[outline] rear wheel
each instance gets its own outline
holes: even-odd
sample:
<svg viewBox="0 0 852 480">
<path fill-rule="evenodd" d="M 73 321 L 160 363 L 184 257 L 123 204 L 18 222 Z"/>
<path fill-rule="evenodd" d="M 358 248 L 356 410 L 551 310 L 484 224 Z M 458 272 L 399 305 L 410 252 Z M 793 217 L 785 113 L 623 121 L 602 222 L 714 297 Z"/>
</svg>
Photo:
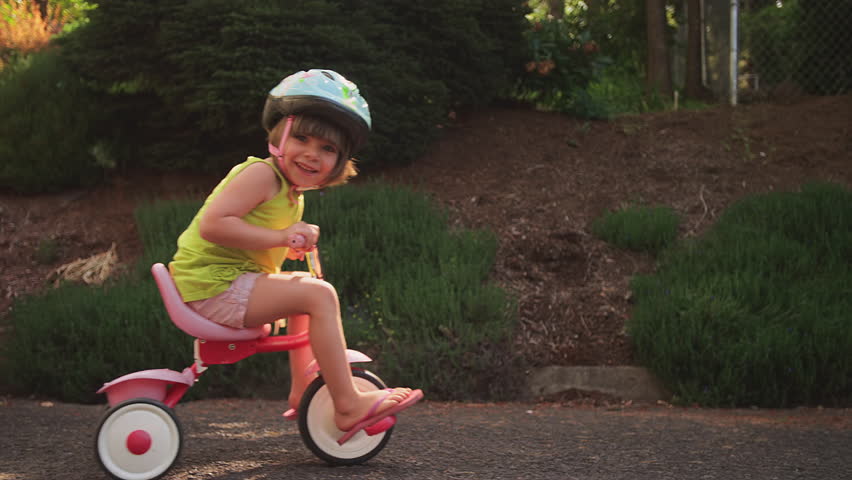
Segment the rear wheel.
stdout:
<svg viewBox="0 0 852 480">
<path fill-rule="evenodd" d="M 333 417 L 334 411 L 332 400 L 324 380 L 321 375 L 309 385 L 302 398 L 299 416 L 299 430 L 304 443 L 311 451 L 321 459 L 332 465 L 353 465 L 365 462 L 380 452 L 390 439 L 392 428 L 378 434 L 370 436 L 362 430 L 341 446 L 336 442 L 345 433 L 336 428 Z M 353 368 L 353 380 L 361 391 L 385 389 L 385 384 L 375 375 L 368 371 Z"/>
<path fill-rule="evenodd" d="M 95 449 L 98 461 L 104 470 L 114 478 L 125 480 L 149 480 L 159 478 L 172 466 L 180 453 L 182 440 L 181 428 L 172 410 L 161 402 L 149 399 L 140 398 L 123 402 L 108 410 L 101 420 L 95 439 Z"/>
</svg>

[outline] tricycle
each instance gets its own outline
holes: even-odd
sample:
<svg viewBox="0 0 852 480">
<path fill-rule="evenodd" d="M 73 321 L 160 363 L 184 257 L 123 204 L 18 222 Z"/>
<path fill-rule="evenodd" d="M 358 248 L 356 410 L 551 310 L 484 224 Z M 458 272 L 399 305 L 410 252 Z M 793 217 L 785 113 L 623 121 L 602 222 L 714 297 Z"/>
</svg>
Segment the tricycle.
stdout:
<svg viewBox="0 0 852 480">
<path fill-rule="evenodd" d="M 166 266 L 157 262 L 151 269 L 169 317 L 178 328 L 194 338 L 194 362 L 180 372 L 168 369 L 143 370 L 125 375 L 106 383 L 97 391 L 106 395 L 109 408 L 100 421 L 95 438 L 96 457 L 108 475 L 123 480 L 147 480 L 160 477 L 170 469 L 181 452 L 183 432 L 173 409 L 188 390 L 207 369 L 209 365 L 232 364 L 258 353 L 282 352 L 309 346 L 308 331 L 296 335 L 278 334 L 285 319 L 261 327 L 237 329 L 219 324 L 201 316 L 183 302 Z M 301 438 L 307 447 L 321 459 L 333 465 L 349 465 L 363 463 L 378 454 L 389 440 L 397 417 L 391 416 L 352 435 L 339 431 L 334 424 L 332 400 L 315 359 L 304 374 L 317 376 L 308 386 L 301 399 L 298 411 L 290 410 L 284 413 L 285 418 L 297 421 Z M 353 379 L 360 391 L 386 389 L 386 385 L 378 376 L 360 367 L 352 366 Z M 314 247 L 304 255 L 312 276 L 323 278 L 318 249 Z M 369 356 L 353 350 L 346 351 L 350 364 L 370 362 Z"/>
</svg>

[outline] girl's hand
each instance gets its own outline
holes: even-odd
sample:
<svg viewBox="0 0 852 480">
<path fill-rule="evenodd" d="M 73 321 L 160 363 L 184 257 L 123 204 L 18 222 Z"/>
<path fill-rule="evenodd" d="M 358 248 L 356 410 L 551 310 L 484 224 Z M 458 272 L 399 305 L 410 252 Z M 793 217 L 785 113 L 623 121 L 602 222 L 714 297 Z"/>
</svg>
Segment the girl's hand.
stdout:
<svg viewBox="0 0 852 480">
<path fill-rule="evenodd" d="M 285 235 L 286 241 L 285 246 L 289 247 L 288 259 L 304 259 L 304 253 L 312 249 L 316 244 L 319 237 L 319 227 L 314 225 L 303 222 L 297 222 L 281 232 Z"/>
<path fill-rule="evenodd" d="M 304 249 L 306 241 L 305 237 L 300 234 L 292 234 L 288 240 L 289 248 L 294 249 Z"/>
<path fill-rule="evenodd" d="M 289 236 L 288 245 L 289 249 L 287 254 L 287 258 L 291 260 L 304 260 L 305 253 L 308 251 L 304 248 L 306 241 L 304 236 L 300 234 L 293 234 Z"/>
<path fill-rule="evenodd" d="M 288 251 L 286 258 L 290 260 L 304 260 L 306 250 L 304 249 L 291 248 Z"/>
</svg>

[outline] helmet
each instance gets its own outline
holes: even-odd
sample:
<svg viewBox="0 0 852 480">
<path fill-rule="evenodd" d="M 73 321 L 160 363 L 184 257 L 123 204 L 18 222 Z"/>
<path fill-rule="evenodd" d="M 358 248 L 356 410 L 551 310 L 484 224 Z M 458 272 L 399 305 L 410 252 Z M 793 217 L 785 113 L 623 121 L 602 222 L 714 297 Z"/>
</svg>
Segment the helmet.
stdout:
<svg viewBox="0 0 852 480">
<path fill-rule="evenodd" d="M 264 108 L 262 118 L 263 127 L 269 132 L 283 118 L 290 115 L 307 114 L 322 117 L 342 128 L 351 140 L 351 151 L 354 152 L 365 144 L 371 125 L 371 118 L 367 102 L 360 94 L 356 85 L 334 71 L 323 69 L 312 69 L 293 74 L 285 78 L 269 92 Z"/>
</svg>

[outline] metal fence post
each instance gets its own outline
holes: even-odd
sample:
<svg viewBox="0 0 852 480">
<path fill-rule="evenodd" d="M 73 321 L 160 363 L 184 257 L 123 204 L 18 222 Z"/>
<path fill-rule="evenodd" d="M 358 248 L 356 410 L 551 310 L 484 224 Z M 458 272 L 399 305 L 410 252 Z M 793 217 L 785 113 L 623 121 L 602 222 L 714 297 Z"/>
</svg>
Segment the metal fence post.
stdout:
<svg viewBox="0 0 852 480">
<path fill-rule="evenodd" d="M 729 68 L 730 72 L 729 83 L 730 81 L 729 92 L 729 101 L 731 106 L 737 105 L 738 73 L 738 61 L 739 57 L 738 48 L 738 4 L 737 0 L 732 0 L 730 7 L 730 51 L 729 58 L 730 64 Z"/>
</svg>

